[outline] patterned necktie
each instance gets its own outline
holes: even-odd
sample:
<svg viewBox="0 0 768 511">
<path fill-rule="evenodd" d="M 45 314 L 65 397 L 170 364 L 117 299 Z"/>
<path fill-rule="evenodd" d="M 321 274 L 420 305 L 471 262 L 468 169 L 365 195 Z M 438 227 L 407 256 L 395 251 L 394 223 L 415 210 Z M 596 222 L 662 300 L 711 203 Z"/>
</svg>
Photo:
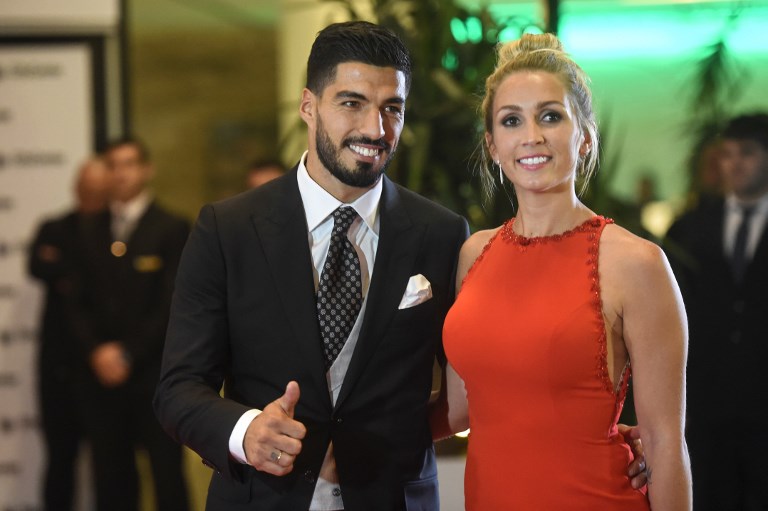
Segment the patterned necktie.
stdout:
<svg viewBox="0 0 768 511">
<path fill-rule="evenodd" d="M 320 276 L 317 299 L 317 309 L 320 329 L 324 347 L 326 370 L 330 367 L 340 352 L 355 322 L 362 303 L 362 291 L 360 263 L 357 253 L 347 237 L 347 230 L 358 215 L 353 208 L 344 205 L 333 212 L 334 224 L 327 256 Z"/>
<path fill-rule="evenodd" d="M 747 264 L 746 250 L 750 224 L 752 215 L 754 211 L 755 207 L 742 207 L 742 218 L 737 230 L 731 262 L 734 277 L 737 282 L 742 281 Z"/>
</svg>

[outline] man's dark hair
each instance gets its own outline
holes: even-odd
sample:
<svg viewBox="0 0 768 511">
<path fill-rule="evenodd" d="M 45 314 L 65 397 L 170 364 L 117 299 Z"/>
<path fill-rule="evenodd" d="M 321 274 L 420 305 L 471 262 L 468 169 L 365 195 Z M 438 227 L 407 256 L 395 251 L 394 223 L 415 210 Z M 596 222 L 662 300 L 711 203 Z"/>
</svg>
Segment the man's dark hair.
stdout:
<svg viewBox="0 0 768 511">
<path fill-rule="evenodd" d="M 134 136 L 126 135 L 109 141 L 103 151 L 103 155 L 119 147 L 126 146 L 136 147 L 141 163 L 150 163 L 150 153 L 145 143 L 140 139 Z"/>
<path fill-rule="evenodd" d="M 741 140 L 752 140 L 761 144 L 764 149 L 768 150 L 768 114 L 764 113 L 755 113 L 738 116 L 730 120 L 721 133 L 721 138 Z"/>
<path fill-rule="evenodd" d="M 410 89 L 411 79 L 411 60 L 410 53 L 398 36 L 388 29 L 368 22 L 360 21 L 351 21 L 330 25 L 319 32 L 311 50 L 307 65 L 307 88 L 317 95 L 321 94 L 325 87 L 335 79 L 337 65 L 348 62 L 356 62 L 381 67 L 392 67 L 404 73 L 406 84 L 406 91 Z"/>
</svg>

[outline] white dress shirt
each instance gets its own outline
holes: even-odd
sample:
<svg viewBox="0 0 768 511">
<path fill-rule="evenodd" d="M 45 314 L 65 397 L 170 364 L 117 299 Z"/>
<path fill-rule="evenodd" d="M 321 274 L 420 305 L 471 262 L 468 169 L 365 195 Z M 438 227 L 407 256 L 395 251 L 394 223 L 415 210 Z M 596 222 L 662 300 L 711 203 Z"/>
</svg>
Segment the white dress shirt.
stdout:
<svg viewBox="0 0 768 511">
<path fill-rule="evenodd" d="M 359 216 L 353 222 L 348 231 L 348 238 L 357 252 L 361 266 L 363 302 L 356 321 L 343 348 L 326 374 L 332 405 L 336 403 L 345 376 L 358 338 L 367 303 L 367 294 L 373 269 L 379 238 L 379 204 L 382 191 L 382 181 L 380 180 L 375 186 L 352 203 L 347 205 L 353 207 Z M 332 214 L 337 208 L 345 204 L 337 200 L 310 177 L 305 166 L 306 151 L 298 166 L 297 178 L 299 190 L 304 207 L 308 230 L 308 241 L 312 254 L 315 291 L 317 291 L 320 275 L 328 252 L 334 222 Z M 319 476 L 309 511 L 322 511 L 343 509 L 343 502 L 339 485 Z M 246 431 L 252 420 L 261 412 L 253 408 L 242 415 L 232 431 L 229 442 L 230 454 L 241 463 L 247 463 L 243 445 Z M 335 460 L 326 457 L 325 464 L 331 462 L 335 467 Z"/>
<path fill-rule="evenodd" d="M 124 242 L 128 240 L 133 232 L 138 222 L 152 201 L 152 196 L 150 192 L 146 190 L 125 203 L 115 202 L 110 203 L 109 207 L 111 214 L 111 230 L 113 239 Z"/>
<path fill-rule="evenodd" d="M 754 206 L 755 209 L 752 214 L 747 240 L 745 255 L 747 261 L 751 261 L 766 225 L 766 221 L 768 221 L 768 193 L 757 201 L 748 204 L 740 201 L 734 196 L 730 195 L 726 198 L 723 237 L 724 254 L 729 260 L 732 256 L 734 249 L 736 234 L 742 220 L 744 206 Z"/>
</svg>

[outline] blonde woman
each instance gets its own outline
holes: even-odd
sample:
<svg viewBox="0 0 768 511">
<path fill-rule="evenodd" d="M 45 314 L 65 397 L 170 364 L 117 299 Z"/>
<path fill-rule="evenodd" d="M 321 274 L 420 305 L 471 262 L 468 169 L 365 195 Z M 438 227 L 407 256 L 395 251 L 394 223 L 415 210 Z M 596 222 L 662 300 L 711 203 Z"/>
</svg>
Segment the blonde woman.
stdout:
<svg viewBox="0 0 768 511">
<path fill-rule="evenodd" d="M 663 252 L 655 245 L 632 234 L 584 206 L 576 194 L 577 176 L 588 179 L 597 163 L 598 137 L 586 74 L 567 56 L 556 36 L 524 35 L 520 40 L 500 46 L 497 67 L 487 80 L 482 110 L 485 126 L 483 157 L 486 182 L 510 181 L 519 204 L 515 217 L 498 228 L 474 234 L 462 247 L 457 278 L 458 295 L 444 325 L 444 342 L 449 364 L 440 407 L 436 407 L 432 423 L 455 432 L 471 427 L 465 479 L 466 510 L 477 511 L 496 509 L 594 511 L 691 510 L 691 482 L 684 432 L 685 369 L 687 346 L 686 318 L 679 291 Z M 617 426 L 631 370 L 635 403 L 647 464 L 648 494 L 631 486 L 626 470 L 632 455 Z"/>
</svg>

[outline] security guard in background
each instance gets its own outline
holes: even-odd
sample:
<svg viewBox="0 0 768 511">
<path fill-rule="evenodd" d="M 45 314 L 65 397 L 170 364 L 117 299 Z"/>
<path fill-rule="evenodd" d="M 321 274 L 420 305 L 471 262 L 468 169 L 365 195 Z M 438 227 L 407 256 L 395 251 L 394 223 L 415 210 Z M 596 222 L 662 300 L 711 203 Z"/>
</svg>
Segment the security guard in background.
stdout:
<svg viewBox="0 0 768 511">
<path fill-rule="evenodd" d="M 147 187 L 154 172 L 146 147 L 137 139 L 125 138 L 111 143 L 105 151 L 104 158 L 109 172 L 111 196 L 109 207 L 77 240 L 77 276 L 71 314 L 73 332 L 85 356 L 91 373 L 82 393 L 86 427 L 92 450 L 97 506 L 98 511 L 136 511 L 138 507 L 138 481 L 135 463 L 135 447 L 142 447 L 147 450 L 151 464 L 158 509 L 164 511 L 186 511 L 188 498 L 182 472 L 182 449 L 162 431 L 153 413 L 151 401 L 158 376 L 177 265 L 189 231 L 188 223 L 158 206 Z"/>
<path fill-rule="evenodd" d="M 41 318 L 37 371 L 38 381 L 38 395 L 46 460 L 43 489 L 43 502 L 45 511 L 69 511 L 73 509 L 75 489 L 75 464 L 84 432 L 77 396 L 86 368 L 69 331 L 66 310 L 72 289 L 71 280 L 73 267 L 72 244 L 79 232 L 97 219 L 106 210 L 109 187 L 108 172 L 101 158 L 90 158 L 81 165 L 78 171 L 75 185 L 76 207 L 62 216 L 44 221 L 39 227 L 29 252 L 28 263 L 29 274 L 45 286 L 45 300 Z"/>
</svg>

